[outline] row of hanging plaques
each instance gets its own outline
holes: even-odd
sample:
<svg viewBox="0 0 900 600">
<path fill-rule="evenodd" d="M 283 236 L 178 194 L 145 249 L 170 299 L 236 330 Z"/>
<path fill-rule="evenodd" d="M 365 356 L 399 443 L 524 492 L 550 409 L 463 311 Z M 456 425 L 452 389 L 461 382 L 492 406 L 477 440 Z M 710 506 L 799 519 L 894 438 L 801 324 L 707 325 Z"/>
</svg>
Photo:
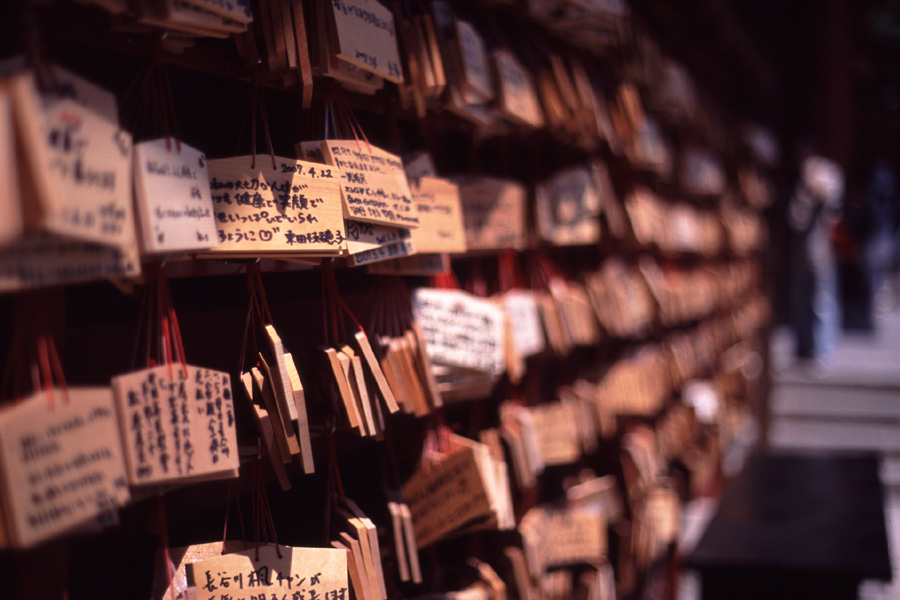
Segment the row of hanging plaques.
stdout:
<svg viewBox="0 0 900 600">
<path fill-rule="evenodd" d="M 0 82 L 0 170 L 6 174 L 0 205 L 6 217 L 0 225 L 0 288 L 11 289 L 139 273 L 141 255 L 197 254 L 219 258 L 253 258 L 277 256 L 285 260 L 344 256 L 352 266 L 412 254 L 417 239 L 428 252 L 465 252 L 466 246 L 457 186 L 446 180 L 424 177 L 409 185 L 400 159 L 363 141 L 325 141 L 312 144 L 320 163 L 273 156 L 271 161 L 248 156 L 208 160 L 202 152 L 170 138 L 133 143 L 130 133 L 119 127 L 115 96 L 61 68 L 51 68 L 52 89 L 42 94 L 36 71 L 20 70 Z"/>
<path fill-rule="evenodd" d="M 0 82 L 0 157 L 5 178 L 0 207 L 7 217 L 0 226 L 0 289 L 6 290 L 138 274 L 142 255 L 193 255 L 210 258 L 271 258 L 316 263 L 323 257 L 345 257 L 350 267 L 419 254 L 463 253 L 468 249 L 525 248 L 527 189 L 516 182 L 484 177 L 449 180 L 436 177 L 427 157 L 406 169 L 399 157 L 374 146 L 364 139 L 305 141 L 297 144 L 298 159 L 273 156 L 209 159 L 200 151 L 169 137 L 136 143 L 120 125 L 114 95 L 62 68 L 49 67 L 44 72 L 19 68 Z M 604 171 L 578 171 L 579 183 L 565 193 L 565 211 L 574 215 L 565 226 L 578 227 L 578 221 L 596 221 L 600 203 L 597 190 L 610 194 Z M 599 230 L 575 236 L 580 244 L 598 241 Z M 570 208 L 582 202 L 590 209 Z"/>
<path fill-rule="evenodd" d="M 519 183 L 488 177 L 462 178 L 452 181 L 436 177 L 426 158 L 405 167 L 401 159 L 362 140 L 323 140 L 297 143 L 297 154 L 304 159 L 239 157 L 209 160 L 199 151 L 168 138 L 132 144 L 130 135 L 119 127 L 115 96 L 63 69 L 52 68 L 49 91 L 39 93 L 37 71 L 17 70 L 0 84 L 0 161 L 8 174 L 1 200 L 7 218 L 0 226 L 0 290 L 137 274 L 141 255 L 176 255 L 189 253 L 212 258 L 261 258 L 316 262 L 322 257 L 346 257 L 351 267 L 420 254 L 430 255 L 502 248 L 522 249 L 527 245 L 527 189 Z M 615 205 L 605 166 L 598 164 L 562 171 L 537 188 L 537 220 L 541 237 L 556 244 L 592 244 L 600 240 L 598 215 L 605 206 L 610 221 Z M 654 233 L 666 203 L 637 192 L 625 202 L 637 242 L 670 250 L 709 252 L 721 248 L 719 213 L 681 209 L 678 230 L 683 241 L 671 244 Z M 733 234 L 738 246 L 759 246 L 760 235 Z M 424 272 L 446 269 L 446 261 L 422 261 Z"/>
</svg>

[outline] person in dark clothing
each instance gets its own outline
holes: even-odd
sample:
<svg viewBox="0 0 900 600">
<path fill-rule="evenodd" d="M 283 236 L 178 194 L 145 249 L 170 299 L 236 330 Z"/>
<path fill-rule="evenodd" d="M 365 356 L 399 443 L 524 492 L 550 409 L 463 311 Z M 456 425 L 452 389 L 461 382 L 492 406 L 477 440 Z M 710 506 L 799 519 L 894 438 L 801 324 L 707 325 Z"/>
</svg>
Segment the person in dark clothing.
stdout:
<svg viewBox="0 0 900 600">
<path fill-rule="evenodd" d="M 834 346 L 838 331 L 839 315 L 837 269 L 828 229 L 837 218 L 844 194 L 844 179 L 842 171 L 835 162 L 820 156 L 809 156 L 802 163 L 801 174 L 788 205 L 788 222 L 794 238 L 791 257 L 792 323 L 797 339 L 796 352 L 799 359 L 814 359 L 819 366 L 824 366 Z"/>
</svg>

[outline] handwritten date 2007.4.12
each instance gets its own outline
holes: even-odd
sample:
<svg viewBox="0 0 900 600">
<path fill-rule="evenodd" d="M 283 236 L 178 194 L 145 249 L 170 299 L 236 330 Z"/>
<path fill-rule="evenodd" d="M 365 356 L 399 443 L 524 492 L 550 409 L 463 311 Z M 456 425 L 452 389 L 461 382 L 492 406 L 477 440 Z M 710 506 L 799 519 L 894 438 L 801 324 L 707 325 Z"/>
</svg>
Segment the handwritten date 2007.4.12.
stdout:
<svg viewBox="0 0 900 600">
<path fill-rule="evenodd" d="M 332 179 L 334 176 L 331 169 L 319 168 L 317 171 L 316 167 L 312 167 L 305 169 L 303 165 L 282 163 L 281 166 L 281 172 L 285 174 L 289 173 L 293 173 L 317 179 Z"/>
</svg>

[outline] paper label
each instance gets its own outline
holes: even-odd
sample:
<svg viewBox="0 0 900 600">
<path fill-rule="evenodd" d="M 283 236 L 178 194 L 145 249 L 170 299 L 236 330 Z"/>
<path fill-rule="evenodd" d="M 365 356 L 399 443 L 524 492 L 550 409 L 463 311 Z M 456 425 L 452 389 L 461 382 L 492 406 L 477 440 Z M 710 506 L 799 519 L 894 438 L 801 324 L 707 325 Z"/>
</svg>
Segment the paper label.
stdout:
<svg viewBox="0 0 900 600">
<path fill-rule="evenodd" d="M 348 220 L 346 221 L 348 244 L 348 263 L 352 266 L 359 266 L 412 255 L 416 252 L 409 229 L 392 227 Z"/>
<path fill-rule="evenodd" d="M 201 152 L 182 143 L 180 153 L 174 141 L 161 139 L 136 144 L 134 150 L 135 193 L 141 225 L 143 250 L 151 253 L 164 252 L 181 252 L 211 248 L 218 244 L 218 238 L 205 155 Z"/>
<path fill-rule="evenodd" d="M 251 169 L 251 156 L 209 160 L 208 166 L 219 244 L 212 252 L 234 252 L 337 253 L 346 248 L 346 239 L 340 205 L 338 182 L 341 174 L 332 167 L 290 159 L 276 157 L 276 169 L 265 156 L 257 157 L 257 168 Z"/>
<path fill-rule="evenodd" d="M 118 103 L 115 94 L 88 80 L 75 73 L 57 65 L 52 65 L 52 89 L 50 93 L 57 97 L 71 100 L 97 113 L 107 120 L 115 122 L 118 118 Z"/>
<path fill-rule="evenodd" d="M 44 391 L 0 411 L 0 458 L 2 465 L 5 518 L 13 546 L 29 547 L 63 533 L 127 502 L 129 495 L 113 397 L 109 388 L 70 388 L 67 395 L 59 389 L 54 390 L 52 408 Z"/>
<path fill-rule="evenodd" d="M 357 221 L 348 220 L 345 222 L 347 231 L 347 254 L 353 255 L 379 248 L 390 244 L 411 240 L 410 229 L 392 227 Z"/>
<path fill-rule="evenodd" d="M 156 367 L 116 377 L 112 381 L 119 410 L 119 421 L 122 433 L 130 483 L 134 485 L 156 484 L 183 478 L 199 477 L 220 473 L 230 473 L 239 468 L 232 393 L 229 374 L 188 365 L 187 373 L 180 363 Z"/>
<path fill-rule="evenodd" d="M 423 151 L 415 153 L 411 156 L 407 156 L 404 161 L 404 169 L 408 179 L 410 181 L 424 177 L 438 177 L 438 175 L 432 159 L 429 153 Z"/>
<path fill-rule="evenodd" d="M 358 266 L 367 265 L 383 261 L 409 256 L 415 254 L 415 247 L 411 241 L 400 241 L 394 242 L 355 254 L 349 257 L 348 262 L 351 266 Z"/>
</svg>

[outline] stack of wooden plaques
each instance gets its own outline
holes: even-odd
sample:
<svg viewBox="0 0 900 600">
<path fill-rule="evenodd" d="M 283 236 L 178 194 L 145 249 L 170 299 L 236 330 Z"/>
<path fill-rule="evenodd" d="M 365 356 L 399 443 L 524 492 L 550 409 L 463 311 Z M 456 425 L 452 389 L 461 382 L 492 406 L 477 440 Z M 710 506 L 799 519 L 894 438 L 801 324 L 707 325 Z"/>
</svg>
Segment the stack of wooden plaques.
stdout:
<svg viewBox="0 0 900 600">
<path fill-rule="evenodd" d="M 306 474 L 315 471 L 304 387 L 291 354 L 285 351 L 282 341 L 272 324 L 264 324 L 262 328 L 265 342 L 264 348 L 259 349 L 252 366 L 241 373 L 241 381 L 254 416 L 261 441 L 281 487 L 286 490 L 291 487 L 284 465 L 290 463 L 296 456 Z"/>
<path fill-rule="evenodd" d="M 420 583 L 423 581 L 415 535 L 410 508 L 405 502 L 389 501 L 388 506 L 391 516 L 395 553 L 398 566 L 400 580 L 404 582 Z"/>
<path fill-rule="evenodd" d="M 392 365 L 382 349 L 382 360 L 378 359 L 364 331 L 360 330 L 353 335 L 350 344 L 345 344 L 338 347 L 325 347 L 321 349 L 323 359 L 324 375 L 331 383 L 328 388 L 337 399 L 336 405 L 340 406 L 348 424 L 362 436 L 373 436 L 382 440 L 385 427 L 385 418 L 379 397 L 390 414 L 400 410 L 394 391 L 394 386 L 388 383 L 388 372 L 393 378 L 394 370 Z M 388 367 L 387 371 L 381 366 Z"/>
<path fill-rule="evenodd" d="M 334 548 L 346 552 L 348 569 L 352 586 L 356 597 L 361 600 L 387 600 L 388 595 L 382 568 L 381 553 L 376 527 L 351 499 L 344 498 L 338 511 L 341 527 L 339 538 L 331 543 Z"/>
</svg>

